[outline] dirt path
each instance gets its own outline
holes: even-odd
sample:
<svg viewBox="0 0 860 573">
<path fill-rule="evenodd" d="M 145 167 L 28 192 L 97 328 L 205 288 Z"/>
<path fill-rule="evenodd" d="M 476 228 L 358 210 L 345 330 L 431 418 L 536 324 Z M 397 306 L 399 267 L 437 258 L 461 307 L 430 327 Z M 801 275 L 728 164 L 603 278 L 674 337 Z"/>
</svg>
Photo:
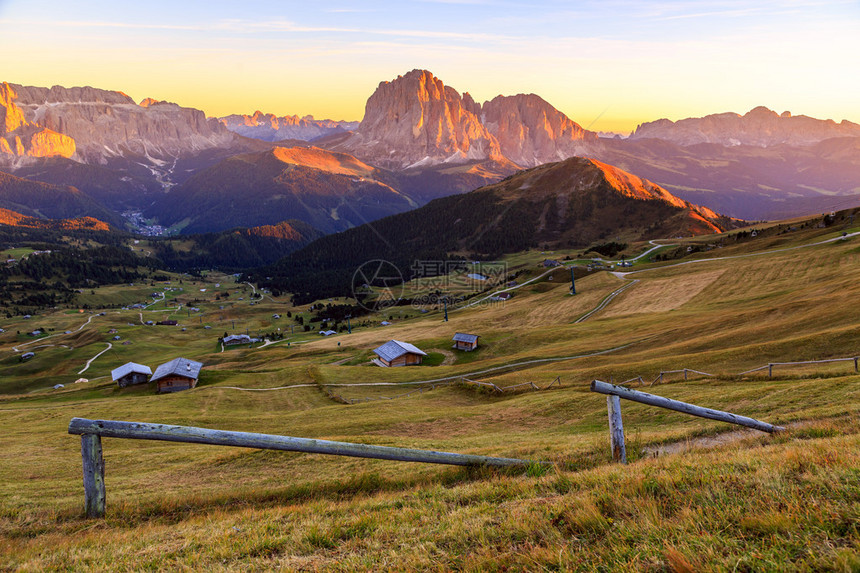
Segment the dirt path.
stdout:
<svg viewBox="0 0 860 573">
<path fill-rule="evenodd" d="M 39 338 L 35 340 L 17 345 L 12 347 L 13 352 L 20 352 L 19 348 L 42 341 L 55 336 L 59 336 L 65 334 L 64 332 L 62 333 L 58 333 L 43 337 Z M 86 322 L 72 332 L 78 332 L 81 330 L 92 321 L 93 316 L 92 315 L 88 317 Z M 51 346 L 49 345 L 43 345 L 46 346 Z"/>
<path fill-rule="evenodd" d="M 89 360 L 87 362 L 83 368 L 77 373 L 80 375 L 88 369 L 92 362 L 96 360 L 100 356 L 112 348 L 112 343 L 107 343 L 107 348 L 106 348 L 94 356 Z"/>
<path fill-rule="evenodd" d="M 602 300 L 599 305 L 575 321 L 575 323 L 579 323 L 583 322 L 604 308 L 617 296 L 633 285 L 639 282 L 639 279 L 630 279 L 632 281 L 615 290 Z"/>
</svg>

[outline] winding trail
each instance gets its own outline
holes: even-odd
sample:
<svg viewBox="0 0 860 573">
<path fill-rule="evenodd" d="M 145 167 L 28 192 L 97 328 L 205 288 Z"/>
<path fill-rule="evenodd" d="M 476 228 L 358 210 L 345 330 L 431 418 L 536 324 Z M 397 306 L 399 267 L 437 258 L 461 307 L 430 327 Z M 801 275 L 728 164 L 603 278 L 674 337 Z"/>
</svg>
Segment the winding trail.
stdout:
<svg viewBox="0 0 860 573">
<path fill-rule="evenodd" d="M 33 344 L 37 342 L 43 341 L 56 336 L 65 335 L 65 332 L 61 333 L 57 333 L 43 337 L 24 343 L 12 347 L 13 352 L 20 352 L 19 348 Z M 84 323 L 72 332 L 78 332 L 81 330 L 91 322 L 93 318 L 93 315 L 90 315 L 85 323 Z M 43 346 L 49 346 L 48 344 Z"/>
<path fill-rule="evenodd" d="M 631 279 L 631 282 L 628 283 L 617 289 L 605 297 L 598 305 L 598 306 L 576 320 L 574 324 L 583 322 L 607 306 L 613 299 L 624 291 L 640 281 L 639 279 Z"/>
<path fill-rule="evenodd" d="M 107 342 L 107 348 L 106 348 L 88 360 L 84 367 L 77 374 L 81 374 L 87 370 L 93 361 L 94 361 L 100 356 L 112 348 L 112 343 Z"/>
</svg>

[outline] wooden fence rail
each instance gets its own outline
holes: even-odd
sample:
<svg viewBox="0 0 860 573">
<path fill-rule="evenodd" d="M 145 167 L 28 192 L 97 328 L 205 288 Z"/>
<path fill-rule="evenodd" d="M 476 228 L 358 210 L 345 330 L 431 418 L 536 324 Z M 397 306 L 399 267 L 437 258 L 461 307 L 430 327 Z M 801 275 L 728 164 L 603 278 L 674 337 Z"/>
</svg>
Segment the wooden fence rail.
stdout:
<svg viewBox="0 0 860 573">
<path fill-rule="evenodd" d="M 153 440 L 265 449 L 414 462 L 469 466 L 513 466 L 546 463 L 510 458 L 504 458 L 416 449 L 332 441 L 243 432 L 235 432 L 195 427 L 123 421 L 74 418 L 70 421 L 68 433 L 81 435 L 86 516 L 91 517 L 103 517 L 105 513 L 106 497 L 101 437 Z"/>
<path fill-rule="evenodd" d="M 691 369 L 685 368 L 684 369 L 665 371 L 661 371 L 655 379 L 651 382 L 650 386 L 657 382 L 663 382 L 663 378 L 665 374 L 683 373 L 684 377 L 684 380 L 688 380 L 689 373 L 693 373 L 702 375 L 703 376 L 712 377 L 715 375 Z"/>
<path fill-rule="evenodd" d="M 860 362 L 860 357 L 850 357 L 846 358 L 842 358 L 818 360 L 787 362 L 773 362 L 763 366 L 739 373 L 738 376 L 740 376 L 767 369 L 769 378 L 773 376 L 773 370 L 774 366 L 790 366 L 810 364 L 830 363 L 839 362 L 849 362 L 853 361 L 854 365 L 854 371 L 856 372 L 860 371 L 858 368 L 858 362 Z"/>
<path fill-rule="evenodd" d="M 624 439 L 619 397 L 629 400 L 649 405 L 668 409 L 704 418 L 717 420 L 752 428 L 769 433 L 784 431 L 783 427 L 777 426 L 758 420 L 718 410 L 703 407 L 642 392 L 596 380 L 592 380 L 591 391 L 608 395 L 607 399 L 609 414 L 611 442 L 614 460 L 626 463 L 626 453 L 624 449 Z"/>
</svg>

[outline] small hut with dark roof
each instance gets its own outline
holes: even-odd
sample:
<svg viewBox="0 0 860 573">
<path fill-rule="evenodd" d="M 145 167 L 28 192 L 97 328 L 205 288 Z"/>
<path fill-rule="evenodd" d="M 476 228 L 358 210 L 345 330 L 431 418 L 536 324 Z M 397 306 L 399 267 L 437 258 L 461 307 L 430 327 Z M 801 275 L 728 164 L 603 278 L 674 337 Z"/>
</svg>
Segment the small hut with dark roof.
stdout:
<svg viewBox="0 0 860 573">
<path fill-rule="evenodd" d="M 471 351 L 477 348 L 479 335 L 463 333 L 456 333 L 453 338 L 454 343 L 453 348 L 458 350 Z"/>
<path fill-rule="evenodd" d="M 394 340 L 393 339 L 372 351 L 379 357 L 372 361 L 379 366 L 388 367 L 392 367 L 414 365 L 420 365 L 423 357 L 427 354 L 410 343 Z"/>
<path fill-rule="evenodd" d="M 157 382 L 157 389 L 158 393 L 166 393 L 179 391 L 194 388 L 197 384 L 200 371 L 203 365 L 202 363 L 183 358 L 177 358 L 169 362 L 158 366 L 150 381 Z"/>
<path fill-rule="evenodd" d="M 152 373 L 151 368 L 147 366 L 129 362 L 111 371 L 112 380 L 117 383 L 119 387 L 123 388 L 132 385 L 147 383 Z"/>
</svg>

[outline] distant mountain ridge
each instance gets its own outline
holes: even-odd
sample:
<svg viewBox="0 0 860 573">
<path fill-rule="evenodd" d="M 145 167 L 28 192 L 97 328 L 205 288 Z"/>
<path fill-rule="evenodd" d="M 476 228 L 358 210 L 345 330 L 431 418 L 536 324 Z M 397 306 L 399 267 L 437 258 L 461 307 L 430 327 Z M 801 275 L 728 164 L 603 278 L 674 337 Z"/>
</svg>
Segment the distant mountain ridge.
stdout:
<svg viewBox="0 0 860 573">
<path fill-rule="evenodd" d="M 163 162 L 181 155 L 215 147 L 227 147 L 233 142 L 234 135 L 216 120 L 207 119 L 202 111 L 166 102 L 158 102 L 144 107 L 138 105 L 125 93 L 91 88 L 67 88 L 59 86 L 44 88 L 9 84 L 18 95 L 17 104 L 28 121 L 73 138 L 76 146 L 74 158 L 85 163 L 107 164 L 110 159 L 131 155 L 141 156 L 153 163 Z"/>
<path fill-rule="evenodd" d="M 229 130 L 243 136 L 272 142 L 290 139 L 308 141 L 324 136 L 353 130 L 357 128 L 360 122 L 356 121 L 338 121 L 326 119 L 318 120 L 309 115 L 301 118 L 297 115 L 277 117 L 273 114 L 257 111 L 251 115 L 230 115 L 218 118 L 220 122 Z"/>
<path fill-rule="evenodd" d="M 201 111 L 148 97 L 137 105 L 126 93 L 86 87 L 32 87 L 0 83 L 0 169 L 28 179 L 83 192 L 75 197 L 62 191 L 61 210 L 46 203 L 44 193 L 15 193 L 15 201 L 2 205 L 22 213 L 71 217 L 87 215 L 118 224 L 124 211 L 161 213 L 158 223 L 185 232 L 269 224 L 296 217 L 331 233 L 441 197 L 494 183 L 520 170 L 573 157 L 591 157 L 652 180 L 681 198 L 747 219 L 786 217 L 845 207 L 860 201 L 860 125 L 777 113 L 759 107 L 743 115 L 727 114 L 642 124 L 629 139 L 604 138 L 580 125 L 535 94 L 499 96 L 482 103 L 444 83 L 427 70 L 413 70 L 390 81 L 383 81 L 369 98 L 360 124 L 258 113 L 211 120 Z M 297 138 L 313 137 L 314 152 L 284 151 L 312 145 Z M 193 212 L 196 207 L 219 205 L 220 211 Z M 259 155 L 254 161 L 233 161 L 236 155 Z M 236 185 L 229 194 L 223 188 L 224 180 Z M 240 205 L 241 214 L 229 212 L 231 204 Z M 5 181 L 5 196 L 8 200 L 12 183 Z M 268 179 L 269 168 L 284 172 Z M 293 137 L 273 143 L 263 138 Z M 262 188 L 249 188 L 248 181 L 256 181 Z M 244 179 L 229 170 L 237 166 Z M 256 138 L 240 135 L 243 128 Z M 277 147 L 266 161 L 260 158 Z"/>
<path fill-rule="evenodd" d="M 843 137 L 860 137 L 860 125 L 844 120 L 839 123 L 829 119 L 821 120 L 802 115 L 793 117 L 789 112 L 779 114 L 761 105 L 743 115 L 732 113 L 714 114 L 699 118 L 688 118 L 674 122 L 666 119 L 640 124 L 629 139 L 657 138 L 685 146 L 690 146 L 705 143 L 713 143 L 725 146 L 747 145 L 761 147 L 768 147 L 782 144 L 796 146 L 807 146 L 816 144 L 827 139 Z"/>
</svg>

